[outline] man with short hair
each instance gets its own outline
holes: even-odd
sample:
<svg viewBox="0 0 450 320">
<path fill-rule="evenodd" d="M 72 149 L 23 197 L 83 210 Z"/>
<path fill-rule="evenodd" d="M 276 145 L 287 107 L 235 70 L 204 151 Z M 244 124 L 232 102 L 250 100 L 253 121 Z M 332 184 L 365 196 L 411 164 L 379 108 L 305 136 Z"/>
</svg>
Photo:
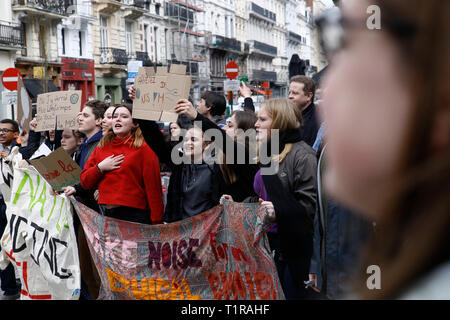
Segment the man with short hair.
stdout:
<svg viewBox="0 0 450 320">
<path fill-rule="evenodd" d="M 303 122 L 301 131 L 303 139 L 308 145 L 313 146 L 320 126 L 319 124 L 319 120 L 316 113 L 316 108 L 314 103 L 315 91 L 315 84 L 312 78 L 305 76 L 298 75 L 290 78 L 289 95 L 289 99 L 293 101 L 302 112 Z"/>
<path fill-rule="evenodd" d="M 197 111 L 201 114 L 209 119 L 215 123 L 220 127 L 226 126 L 226 122 L 223 116 L 226 110 L 226 100 L 224 96 L 215 93 L 211 91 L 205 91 L 202 95 L 200 100 L 197 104 Z"/>
<path fill-rule="evenodd" d="M 105 103 L 99 100 L 92 100 L 85 103 L 84 107 L 78 115 L 79 131 L 86 135 L 75 155 L 75 159 L 79 166 L 83 169 L 88 159 L 97 145 L 103 137 L 102 130 L 102 120 L 107 107 Z M 96 299 L 99 293 L 100 279 L 89 251 L 85 235 L 78 217 L 75 215 L 74 223 L 74 227 L 77 237 L 81 274 L 81 287 L 80 300 L 87 300 Z M 84 190 L 80 184 L 75 186 L 75 195 L 80 202 L 94 210 L 99 212 L 98 204 L 94 197 L 94 190 Z"/>
<path fill-rule="evenodd" d="M 90 155 L 93 151 L 103 136 L 102 133 L 102 126 L 101 126 L 104 114 L 107 107 L 105 103 L 99 100 L 92 100 L 85 103 L 84 107 L 78 115 L 79 131 L 87 136 L 83 140 L 76 155 L 76 160 L 79 165 L 83 169 L 86 162 Z"/>
<path fill-rule="evenodd" d="M 4 119 L 0 121 L 0 143 L 2 148 L 0 155 L 2 159 L 8 156 L 12 148 L 17 145 L 16 140 L 19 134 L 19 127 L 16 121 L 9 119 Z M 16 282 L 14 267 L 10 262 L 5 270 L 0 270 L 0 280 L 1 290 L 5 292 L 0 296 L 0 300 L 17 300 L 20 296 L 20 287 Z M 6 209 L 6 205 L 4 201 L 3 196 L 0 191 L 0 238 L 3 233 L 7 225 Z M 1 249 L 1 243 L 0 245 L 0 251 Z"/>
</svg>

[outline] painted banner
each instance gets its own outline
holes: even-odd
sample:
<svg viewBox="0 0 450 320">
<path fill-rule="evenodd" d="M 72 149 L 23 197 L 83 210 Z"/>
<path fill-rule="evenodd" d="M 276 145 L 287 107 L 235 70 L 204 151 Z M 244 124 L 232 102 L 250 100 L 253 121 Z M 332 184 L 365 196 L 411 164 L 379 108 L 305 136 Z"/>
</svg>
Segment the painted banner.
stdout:
<svg viewBox="0 0 450 320">
<path fill-rule="evenodd" d="M 271 256 L 266 233 L 267 225 L 262 221 L 266 211 L 257 204 L 234 203 L 229 201 L 197 216 L 174 223 L 157 225 L 146 225 L 119 220 L 103 216 L 72 199 L 82 223 L 91 252 L 102 282 L 99 299 L 178 300 L 223 299 L 270 299 L 284 299 L 274 262 Z"/>
<path fill-rule="evenodd" d="M 0 268 L 5 268 L 9 262 L 6 257 L 15 265 L 21 280 L 21 299 L 50 299 L 75 300 L 79 298 L 80 288 L 80 272 L 77 245 L 74 232 L 70 201 L 64 196 L 50 194 L 51 187 L 31 166 L 23 169 L 15 165 L 10 199 L 7 203 L 7 210 L 6 214 L 8 223 L 1 239 Z"/>
</svg>

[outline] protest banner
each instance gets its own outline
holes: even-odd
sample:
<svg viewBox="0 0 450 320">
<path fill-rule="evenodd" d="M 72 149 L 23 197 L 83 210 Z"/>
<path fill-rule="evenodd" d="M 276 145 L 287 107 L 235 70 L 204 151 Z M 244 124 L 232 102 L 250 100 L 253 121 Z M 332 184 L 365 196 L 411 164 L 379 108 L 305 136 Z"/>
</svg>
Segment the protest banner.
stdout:
<svg viewBox="0 0 450 320">
<path fill-rule="evenodd" d="M 101 280 L 100 299 L 177 300 L 222 299 L 284 299 L 276 268 L 270 252 L 266 233 L 267 225 L 262 221 L 266 211 L 257 204 L 236 203 L 228 201 L 223 206 L 219 206 L 194 217 L 170 224 L 146 225 L 110 218 L 99 214 L 82 204 L 72 200 L 81 221 L 93 259 L 98 269 Z"/>
<path fill-rule="evenodd" d="M 17 107 L 17 121 L 21 129 L 29 130 L 29 123 L 32 118 L 32 105 L 31 100 L 21 78 L 18 76 Z"/>
<path fill-rule="evenodd" d="M 45 181 L 31 166 L 22 169 L 14 165 L 14 178 L 10 201 L 8 201 L 6 215 L 8 222 L 1 240 L 0 268 L 5 268 L 9 262 L 15 264 L 21 283 L 21 299 L 30 299 L 37 300 L 48 299 L 75 300 L 79 298 L 80 290 L 80 272 L 77 245 L 73 225 L 70 201 L 64 196 L 50 194 L 51 187 Z"/>
<path fill-rule="evenodd" d="M 78 90 L 73 91 L 59 91 L 41 94 L 38 95 L 37 100 L 37 114 L 36 112 L 37 123 L 36 132 L 55 130 L 71 129 L 76 130 L 78 127 L 77 116 L 81 109 L 81 99 L 82 91 Z M 57 122 L 57 118 L 61 118 L 61 120 Z"/>
<path fill-rule="evenodd" d="M 78 165 L 67 153 L 62 146 L 45 157 L 34 160 L 28 160 L 42 176 L 52 187 L 55 191 L 62 191 L 62 188 L 69 186 L 73 186 L 80 182 L 81 169 Z"/>
<path fill-rule="evenodd" d="M 153 68 L 149 68 L 143 67 L 139 68 L 139 72 L 135 79 L 136 97 L 133 101 L 133 118 L 160 121 L 173 122 L 177 120 L 178 115 L 174 112 L 174 108 L 178 99 L 188 99 L 191 83 L 191 77 L 186 75 L 186 65 L 171 64 L 169 73 L 166 67 L 157 67 L 156 74 Z"/>
<path fill-rule="evenodd" d="M 19 152 L 19 146 L 14 146 L 8 156 L 0 159 L 0 167 L 1 171 L 0 180 L 0 191 L 2 195 L 6 204 L 9 200 L 11 195 L 11 191 L 13 180 L 13 168 L 16 163 L 22 160 L 22 156 Z"/>
</svg>

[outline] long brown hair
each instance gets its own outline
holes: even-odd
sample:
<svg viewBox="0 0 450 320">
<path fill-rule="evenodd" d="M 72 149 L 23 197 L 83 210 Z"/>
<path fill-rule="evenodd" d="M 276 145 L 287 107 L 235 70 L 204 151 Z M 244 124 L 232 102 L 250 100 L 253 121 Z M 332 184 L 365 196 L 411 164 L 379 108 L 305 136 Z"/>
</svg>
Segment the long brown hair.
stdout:
<svg viewBox="0 0 450 320">
<path fill-rule="evenodd" d="M 232 113 L 230 117 L 234 115 L 238 129 L 242 129 L 244 132 L 250 129 L 253 129 L 256 122 L 257 118 L 254 112 L 237 110 Z M 219 159 L 221 160 L 219 166 L 223 176 L 225 182 L 229 185 L 233 184 L 237 181 L 237 177 L 235 172 L 232 167 L 228 166 L 226 162 L 226 156 L 220 149 L 219 154 Z M 251 147 L 247 138 L 244 142 L 247 148 Z M 237 141 L 239 137 L 235 135 L 234 140 Z"/>
<path fill-rule="evenodd" d="M 131 130 L 130 136 L 126 139 L 130 139 L 132 138 L 134 140 L 132 144 L 134 148 L 138 148 L 141 147 L 144 142 L 144 138 L 141 130 L 138 125 L 138 124 L 134 118 L 133 122 L 136 126 L 137 127 Z M 113 129 L 111 126 L 106 133 L 100 141 L 98 145 L 101 149 L 104 147 L 106 143 L 111 143 L 115 137 L 116 136 L 113 131 Z M 112 115 L 114 116 L 114 114 L 118 108 L 123 107 L 128 109 L 131 115 L 132 113 L 132 105 L 130 104 L 116 104 Z M 125 143 L 127 142 L 126 140 Z"/>
<path fill-rule="evenodd" d="M 405 140 L 400 151 L 399 174 L 395 182 L 395 190 L 392 194 L 388 205 L 380 215 L 374 237 L 366 248 L 362 272 L 360 278 L 355 284 L 360 298 L 382 299 L 399 297 L 422 276 L 428 273 L 441 264 L 450 259 L 450 215 L 449 203 L 450 189 L 450 149 L 448 145 L 442 150 L 437 151 L 432 147 L 438 116 L 444 111 L 448 114 L 450 106 L 450 95 L 448 89 L 448 81 L 450 74 L 450 2 L 435 0 L 378 0 L 377 4 L 381 7 L 383 28 L 397 44 L 404 57 L 404 69 L 407 70 L 410 90 L 413 99 L 412 114 Z M 371 265 L 380 266 L 381 276 L 381 290 L 369 290 L 366 285 L 368 275 L 364 269 Z M 403 22 L 404 30 L 398 29 Z"/>
</svg>

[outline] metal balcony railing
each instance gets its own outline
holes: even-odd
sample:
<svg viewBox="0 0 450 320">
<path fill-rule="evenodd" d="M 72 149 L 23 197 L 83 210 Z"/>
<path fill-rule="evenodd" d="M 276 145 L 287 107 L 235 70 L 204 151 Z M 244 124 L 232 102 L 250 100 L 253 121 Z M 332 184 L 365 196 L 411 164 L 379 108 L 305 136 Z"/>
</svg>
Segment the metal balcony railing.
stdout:
<svg viewBox="0 0 450 320">
<path fill-rule="evenodd" d="M 68 8 L 74 4 L 74 0 L 13 0 L 12 6 L 24 6 L 33 8 L 57 14 L 64 15 L 68 15 L 72 12 L 68 12 Z"/>
<path fill-rule="evenodd" d="M 276 15 L 275 13 L 260 6 L 252 2 L 250 7 L 253 12 L 258 14 L 262 16 L 275 22 L 276 20 Z"/>
<path fill-rule="evenodd" d="M 0 22 L 0 44 L 15 47 L 22 47 L 25 45 L 24 40 L 24 31 L 22 27 L 17 25 L 12 25 L 2 22 Z"/>
<path fill-rule="evenodd" d="M 164 15 L 173 19 L 179 19 L 184 21 L 188 21 L 192 22 L 194 19 L 194 13 L 192 9 L 189 9 L 176 3 L 166 2 L 164 10 Z"/>
<path fill-rule="evenodd" d="M 254 49 L 258 50 L 265 53 L 272 55 L 277 55 L 277 47 L 272 46 L 265 43 L 254 40 Z"/>
<path fill-rule="evenodd" d="M 153 66 L 153 63 L 149 57 L 148 52 L 136 51 L 136 60 L 141 61 L 143 62 L 143 66 Z"/>
<path fill-rule="evenodd" d="M 128 62 L 129 58 L 127 53 L 126 50 L 122 49 L 107 47 L 101 47 L 100 50 L 101 54 L 100 61 L 101 64 L 109 64 L 126 65 Z"/>
<path fill-rule="evenodd" d="M 224 37 L 217 35 L 213 35 L 212 40 L 212 42 L 213 46 L 225 49 L 241 52 L 242 48 L 241 47 L 241 42 L 235 39 Z"/>
</svg>

